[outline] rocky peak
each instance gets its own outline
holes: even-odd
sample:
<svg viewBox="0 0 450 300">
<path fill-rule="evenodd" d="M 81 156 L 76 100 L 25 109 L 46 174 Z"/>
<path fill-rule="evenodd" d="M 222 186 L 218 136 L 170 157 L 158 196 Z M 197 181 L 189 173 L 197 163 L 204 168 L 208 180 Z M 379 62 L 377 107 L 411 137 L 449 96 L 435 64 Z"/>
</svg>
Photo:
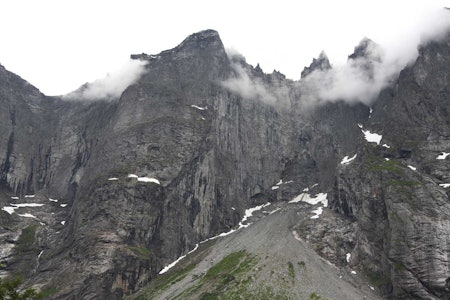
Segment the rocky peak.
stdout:
<svg viewBox="0 0 450 300">
<path fill-rule="evenodd" d="M 450 250 L 446 237 L 450 231 L 449 171 L 450 131 L 449 114 L 450 40 L 424 46 L 418 60 L 401 74 L 394 87 L 386 89 L 373 104 L 374 113 L 369 116 L 365 105 L 349 105 L 343 102 L 323 104 L 305 112 L 299 102 L 303 87 L 292 84 L 280 73 L 264 74 L 260 67 L 246 64 L 243 56 L 227 56 L 217 32 L 207 30 L 189 36 L 179 46 L 156 55 L 137 54 L 132 58 L 148 60 L 146 73 L 125 91 L 117 102 L 76 103 L 37 95 L 28 83 L 0 66 L 0 139 L 0 185 L 0 260 L 10 274 L 24 274 L 25 286 L 41 286 L 57 292 L 50 299 L 121 299 L 149 282 L 150 290 L 158 282 L 178 288 L 183 280 L 209 283 L 192 292 L 205 296 L 217 287 L 226 291 L 225 282 L 213 287 L 208 274 L 219 257 L 240 251 L 241 244 L 253 255 L 270 258 L 251 268 L 251 285 L 263 292 L 268 290 L 255 284 L 267 280 L 266 274 L 278 274 L 274 285 L 291 298 L 304 298 L 319 291 L 328 298 L 348 290 L 340 285 L 349 278 L 361 278 L 361 284 L 368 299 L 377 299 L 378 293 L 393 299 L 444 299 L 449 295 L 447 258 Z M 375 44 L 366 38 L 357 46 L 348 63 L 358 68 L 374 67 Z M 154 277 L 178 257 L 184 257 L 181 263 L 195 267 L 174 285 L 171 274 Z M 232 67 L 239 61 L 249 80 L 235 80 L 236 86 L 253 92 L 237 94 L 219 84 L 238 72 Z M 302 78 L 315 70 L 327 70 L 332 67 L 323 51 L 302 73 Z M 316 252 L 337 267 L 316 280 L 308 275 L 324 273 Z M 320 194 L 325 195 L 328 204 L 318 208 L 299 200 Z M 265 207 L 248 224 L 248 207 Z M 229 273 L 231 289 L 246 281 Z M 369 141 L 367 135 L 382 135 L 382 146 Z M 340 299 L 361 299 L 359 293 L 333 297 Z M 279 107 L 283 100 L 292 104 L 289 111 Z M 271 257 L 284 257 L 284 261 L 269 264 Z M 208 251 L 212 256 L 196 260 Z M 324 282 L 332 287 L 322 290 Z"/>
<path fill-rule="evenodd" d="M 360 42 L 354 49 L 354 53 L 348 56 L 348 63 L 353 67 L 360 70 L 362 75 L 366 76 L 369 79 L 373 79 L 375 70 L 375 65 L 379 64 L 382 60 L 382 56 L 383 52 L 380 46 L 371 40 L 367 38 L 363 38 Z"/>
<path fill-rule="evenodd" d="M 182 42 L 179 45 L 172 49 L 164 51 L 157 55 L 151 55 L 144 53 L 138 54 L 134 54 L 130 55 L 130 59 L 151 60 L 160 58 L 163 56 L 170 56 L 176 54 L 180 55 L 184 57 L 189 53 L 195 53 L 199 51 L 207 51 L 211 54 L 215 54 L 226 55 L 224 47 L 219 35 L 217 31 L 209 29 L 207 30 L 201 31 L 190 35 Z"/>
<path fill-rule="evenodd" d="M 324 51 L 322 51 L 317 59 L 315 57 L 309 67 L 305 67 L 303 71 L 301 73 L 301 78 L 305 77 L 311 73 L 316 70 L 320 70 L 322 71 L 326 70 L 331 69 L 331 66 L 327 56 Z"/>
<path fill-rule="evenodd" d="M 185 39 L 185 40 L 172 50 L 165 51 L 161 54 L 168 52 L 174 52 L 179 53 L 197 51 L 211 51 L 212 53 L 216 53 L 225 54 L 225 50 L 223 44 L 217 31 L 209 29 L 192 34 Z"/>
<path fill-rule="evenodd" d="M 365 59 L 376 61 L 381 61 L 381 49 L 379 45 L 370 39 L 366 37 L 360 41 L 360 43 L 354 48 L 354 52 L 350 55 L 348 57 L 348 61 L 352 60 Z"/>
<path fill-rule="evenodd" d="M 186 46 L 201 46 L 206 44 L 215 43 L 222 43 L 218 32 L 214 30 L 210 29 L 206 29 L 208 30 L 201 31 L 190 35 L 176 48 L 180 48 Z"/>
<path fill-rule="evenodd" d="M 172 80 L 175 86 L 180 82 L 179 79 L 183 77 L 182 81 L 187 81 L 195 85 L 224 79 L 229 75 L 230 69 L 230 61 L 217 31 L 213 30 L 204 30 L 190 35 L 176 47 L 162 52 L 156 55 L 140 54 L 135 54 L 130 57 L 133 59 L 138 59 L 148 61 L 146 68 L 153 71 L 145 74 L 139 81 L 150 83 L 155 82 L 159 82 L 158 78 L 166 78 L 166 83 Z"/>
</svg>

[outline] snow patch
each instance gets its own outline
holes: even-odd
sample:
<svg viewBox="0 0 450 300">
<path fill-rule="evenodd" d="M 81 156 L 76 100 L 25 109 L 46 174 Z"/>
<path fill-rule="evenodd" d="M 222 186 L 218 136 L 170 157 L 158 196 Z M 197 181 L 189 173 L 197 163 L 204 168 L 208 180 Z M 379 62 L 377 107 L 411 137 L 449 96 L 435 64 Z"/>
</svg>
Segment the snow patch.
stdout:
<svg viewBox="0 0 450 300">
<path fill-rule="evenodd" d="M 60 204 L 60 206 L 64 208 L 65 207 L 69 204 Z"/>
<path fill-rule="evenodd" d="M 414 171 L 418 170 L 417 169 L 416 167 L 409 165 L 408 164 L 408 168 L 409 168 Z"/>
<path fill-rule="evenodd" d="M 442 184 L 440 184 L 438 185 L 444 188 L 446 188 L 450 187 L 450 183 L 446 183 Z"/>
<path fill-rule="evenodd" d="M 221 233 L 220 234 L 204 240 L 202 241 L 198 244 L 196 244 L 195 248 L 190 251 L 186 254 L 181 256 L 176 260 L 163 268 L 158 274 L 160 274 L 160 275 L 165 273 L 173 267 L 180 261 L 186 257 L 187 255 L 192 253 L 198 249 L 199 245 L 209 241 L 212 240 L 216 239 L 220 237 L 224 237 L 233 233 L 242 228 L 245 228 L 251 225 L 251 223 L 245 224 L 246 225 L 242 224 L 247 221 L 248 218 L 252 216 L 254 212 L 260 210 L 265 207 L 270 205 L 271 204 L 269 201 L 268 203 L 250 208 L 245 210 L 245 212 L 244 216 L 240 222 L 239 223 L 239 227 L 236 229 L 231 229 L 231 230 L 227 232 Z M 277 210 L 273 211 L 274 212 Z"/>
<path fill-rule="evenodd" d="M 184 256 L 181 256 L 176 260 L 168 265 L 162 269 L 159 273 L 161 275 L 165 273 L 171 269 L 173 267 L 180 261 L 186 257 L 186 255 L 182 255 Z"/>
<path fill-rule="evenodd" d="M 351 273 L 351 274 L 356 275 L 357 273 L 357 272 L 352 270 Z"/>
<path fill-rule="evenodd" d="M 45 204 L 31 203 L 18 203 L 16 204 L 10 203 L 11 206 L 5 206 L 1 209 L 3 210 L 10 214 L 10 215 L 14 213 L 16 209 L 23 207 L 39 207 L 44 205 Z M 18 216 L 28 217 L 30 216 L 24 216 L 29 214 L 23 214 L 25 215 L 20 215 Z"/>
<path fill-rule="evenodd" d="M 141 182 L 148 182 L 155 183 L 159 185 L 160 185 L 160 181 L 154 178 L 146 177 L 138 177 L 137 180 Z"/>
<path fill-rule="evenodd" d="M 346 156 L 342 159 L 341 164 L 347 164 L 354 160 L 357 156 L 357 155 L 356 153 L 353 157 L 349 158 L 349 156 Z"/>
<path fill-rule="evenodd" d="M 276 186 L 272 186 L 271 188 L 272 190 L 276 190 L 280 188 L 279 187 L 277 184 Z"/>
<path fill-rule="evenodd" d="M 191 105 L 192 108 L 195 108 L 202 111 L 205 110 L 209 109 L 208 108 L 207 106 L 203 107 L 202 107 L 195 105 Z"/>
<path fill-rule="evenodd" d="M 58 202 L 58 200 L 56 199 L 49 198 L 49 201 L 54 202 Z"/>
<path fill-rule="evenodd" d="M 194 250 L 193 248 L 192 250 L 187 253 L 190 254 L 194 252 L 198 249 L 199 245 L 199 243 L 197 243 L 195 247 L 194 246 Z"/>
<path fill-rule="evenodd" d="M 235 232 L 240 229 L 242 228 L 240 227 L 237 229 L 231 229 L 230 231 L 221 233 L 213 237 L 207 239 L 201 242 L 207 242 L 207 241 L 216 239 L 220 237 L 224 237 L 229 235 Z M 249 225 L 245 226 L 246 227 L 252 224 L 247 224 Z"/>
<path fill-rule="evenodd" d="M 165 267 L 159 272 L 160 275 L 165 273 L 173 267 L 180 261 L 186 257 L 186 255 L 182 255 L 184 256 L 181 256 L 176 260 Z"/>
<path fill-rule="evenodd" d="M 37 272 L 39 266 L 39 262 L 40 258 L 42 255 L 44 251 L 45 250 L 41 250 L 37 257 L 36 263 L 35 266 L 35 272 Z"/>
<path fill-rule="evenodd" d="M 347 263 L 349 263 L 351 258 L 351 253 L 347 253 L 346 255 L 346 259 Z"/>
<path fill-rule="evenodd" d="M 367 130 L 362 130 L 362 132 L 364 135 L 367 142 L 372 142 L 377 144 L 378 145 L 379 145 L 382 139 L 382 135 L 376 134 L 378 133 L 373 133 Z"/>
<path fill-rule="evenodd" d="M 328 207 L 327 193 L 320 193 L 315 196 L 316 197 L 311 197 L 310 194 L 306 193 L 302 193 L 287 203 L 297 203 L 302 201 L 312 205 L 315 205 L 319 203 L 322 203 L 324 207 Z"/>
<path fill-rule="evenodd" d="M 197 250 L 199 246 L 198 242 L 195 247 L 185 255 L 180 256 L 178 259 L 166 266 L 157 274 L 161 274 L 160 275 L 165 273 L 177 264 L 189 254 L 190 254 Z"/>
<path fill-rule="evenodd" d="M 292 231 L 292 233 L 295 239 L 299 241 L 302 241 L 300 237 L 297 232 L 298 231 L 293 230 L 295 231 Z"/>
<path fill-rule="evenodd" d="M 276 188 L 284 184 L 288 184 L 293 183 L 293 180 L 285 181 L 284 182 L 281 178 L 278 183 L 275 184 L 272 188 L 272 190 L 278 189 Z"/>
<path fill-rule="evenodd" d="M 111 177 L 113 178 L 108 178 L 108 181 L 116 181 L 120 180 L 116 177 Z"/>
<path fill-rule="evenodd" d="M 251 225 L 251 223 L 246 224 L 242 224 L 247 221 L 248 218 L 252 216 L 254 212 L 260 210 L 265 207 L 270 205 L 272 203 L 268 202 L 268 203 L 251 208 L 247 209 L 245 212 L 244 216 L 240 222 L 239 221 L 239 225 L 237 229 L 231 229 L 230 231 L 221 233 L 217 235 L 210 238 L 204 240 L 200 242 L 201 244 L 206 242 L 212 240 L 216 239 L 220 237 L 224 237 L 233 233 L 240 229 L 245 228 Z"/>
<path fill-rule="evenodd" d="M 29 218 L 32 218 L 37 219 L 37 217 L 31 214 L 27 213 L 23 214 L 18 214 L 18 216 Z"/>
<path fill-rule="evenodd" d="M 17 209 L 17 207 L 7 206 L 6 206 L 1 209 L 4 211 L 5 211 L 11 215 L 14 213 L 15 209 Z"/>
<path fill-rule="evenodd" d="M 25 198 L 33 198 L 36 196 L 34 195 L 25 195 Z"/>
<path fill-rule="evenodd" d="M 60 221 L 61 225 L 65 225 L 66 221 L 61 221 L 61 223 Z"/>
<path fill-rule="evenodd" d="M 40 207 L 44 205 L 45 204 L 31 203 L 18 203 L 16 204 L 10 203 L 10 205 L 18 207 L 18 208 L 23 207 Z"/>
<path fill-rule="evenodd" d="M 381 146 L 384 147 L 388 149 L 392 147 L 388 146 L 390 145 L 384 144 Z"/>
<path fill-rule="evenodd" d="M 136 181 L 142 182 L 146 182 L 155 183 L 159 185 L 160 185 L 160 181 L 158 179 L 147 177 L 139 177 L 138 175 L 132 174 L 128 174 L 127 178 L 134 178 L 138 180 Z"/>
<path fill-rule="evenodd" d="M 246 225 L 242 224 L 247 221 L 247 219 L 253 215 L 253 213 L 271 204 L 272 203 L 268 202 L 266 204 L 253 207 L 245 210 L 245 212 L 244 216 L 240 222 L 239 221 L 239 225 L 238 229 L 245 228 L 251 225 L 251 223 L 245 224 Z"/>
<path fill-rule="evenodd" d="M 309 218 L 314 219 L 318 219 L 319 217 L 323 212 L 323 207 L 320 207 L 312 211 L 313 214 L 315 214 L 311 217 Z"/>
<path fill-rule="evenodd" d="M 269 212 L 269 214 L 272 214 L 282 209 L 280 208 L 278 208 L 274 210 Z"/>
<path fill-rule="evenodd" d="M 445 160 L 448 155 L 449 157 L 450 153 L 442 152 L 442 154 L 436 157 L 436 159 L 441 160 Z"/>
<path fill-rule="evenodd" d="M 19 200 L 19 197 L 15 196 L 12 196 L 11 199 L 14 200 Z"/>
</svg>

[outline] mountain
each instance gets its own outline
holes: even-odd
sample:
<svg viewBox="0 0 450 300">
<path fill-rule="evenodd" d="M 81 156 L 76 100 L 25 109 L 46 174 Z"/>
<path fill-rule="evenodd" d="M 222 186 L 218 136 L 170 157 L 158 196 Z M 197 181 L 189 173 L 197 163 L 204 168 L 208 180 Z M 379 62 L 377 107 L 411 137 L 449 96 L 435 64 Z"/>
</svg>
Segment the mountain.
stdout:
<svg viewBox="0 0 450 300">
<path fill-rule="evenodd" d="M 449 116 L 450 36 L 423 45 L 415 63 L 406 67 L 389 87 L 382 90 L 371 106 L 340 101 L 304 105 L 302 85 L 275 71 L 270 74 L 248 64 L 243 57 L 228 55 L 216 31 L 206 30 L 187 37 L 179 46 L 156 55 L 138 54 L 130 57 L 145 63 L 145 73 L 116 99 L 89 101 L 46 96 L 18 76 L 0 67 L 0 134 L 5 142 L 0 144 L 0 260 L 4 266 L 3 275 L 22 275 L 25 280 L 24 285 L 45 291 L 50 299 L 121 299 L 125 297 L 199 299 L 237 296 L 294 299 L 303 297 L 337 299 L 445 299 L 450 297 L 448 267 L 450 220 L 450 120 Z M 304 74 L 331 67 L 325 55 L 321 55 Z M 364 39 L 349 58 L 349 64 L 366 53 L 363 48 L 374 43 Z M 185 256 L 179 263 L 162 275 L 157 275 L 179 257 Z"/>
<path fill-rule="evenodd" d="M 320 70 L 321 71 L 325 71 L 331 69 L 331 65 L 326 54 L 322 51 L 317 59 L 315 57 L 309 67 L 305 67 L 303 71 L 301 73 L 301 78 L 303 78 L 314 71 Z"/>
</svg>

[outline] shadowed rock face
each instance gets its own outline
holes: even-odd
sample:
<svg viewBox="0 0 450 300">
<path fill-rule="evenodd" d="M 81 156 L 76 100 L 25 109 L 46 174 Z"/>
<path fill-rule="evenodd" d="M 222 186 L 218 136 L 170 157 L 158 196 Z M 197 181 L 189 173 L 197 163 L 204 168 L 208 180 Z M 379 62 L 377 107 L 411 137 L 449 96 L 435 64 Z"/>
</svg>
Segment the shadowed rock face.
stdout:
<svg viewBox="0 0 450 300">
<path fill-rule="evenodd" d="M 236 61 L 228 57 L 217 32 L 208 30 L 190 36 L 175 48 L 156 55 L 132 55 L 133 59 L 146 60 L 146 73 L 114 101 L 85 102 L 45 96 L 19 77 L 0 67 L 0 135 L 4 143 L 0 143 L 0 207 L 11 203 L 34 202 L 44 204 L 41 208 L 21 208 L 12 214 L 0 209 L 2 248 L 0 259 L 7 265 L 6 272 L 26 274 L 27 282 L 43 288 L 57 288 L 53 298 L 69 299 L 120 298 L 136 291 L 154 278 L 164 266 L 195 246 L 197 242 L 233 228 L 243 216 L 245 208 L 262 203 L 291 200 L 305 188 L 318 183 L 318 190 L 328 192 L 331 209 L 320 226 L 299 216 L 298 224 L 308 229 L 303 238 L 316 243 L 325 243 L 326 247 L 313 247 L 318 253 L 339 266 L 345 265 L 342 248 L 352 253 L 351 266 L 361 270 L 375 282 L 386 297 L 417 297 L 432 299 L 447 295 L 445 284 L 448 274 L 449 191 L 438 184 L 450 183 L 448 159 L 436 160 L 436 156 L 450 149 L 448 86 L 450 51 L 448 40 L 424 46 L 416 63 L 403 71 L 394 86 L 382 92 L 373 106 L 373 113 L 364 105 L 350 105 L 340 102 L 303 110 L 294 85 L 280 73 L 266 74 L 241 60 L 239 64 L 252 80 L 269 88 L 283 89 L 285 98 L 269 103 L 238 94 L 223 86 L 224 81 L 237 76 Z M 381 135 L 390 149 L 366 142 L 358 124 Z M 350 164 L 341 165 L 342 157 L 354 154 L 358 156 Z M 271 189 L 280 179 L 294 181 L 277 189 Z M 20 217 L 25 211 L 33 214 L 35 218 Z M 142 179 L 129 178 L 130 173 Z"/>
</svg>

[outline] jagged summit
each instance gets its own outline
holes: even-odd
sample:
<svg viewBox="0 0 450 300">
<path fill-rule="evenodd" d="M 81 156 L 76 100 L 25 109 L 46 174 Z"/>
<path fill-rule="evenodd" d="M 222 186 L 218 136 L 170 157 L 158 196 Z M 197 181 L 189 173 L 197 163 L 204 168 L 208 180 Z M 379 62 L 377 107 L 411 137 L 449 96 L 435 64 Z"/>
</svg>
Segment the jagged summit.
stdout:
<svg viewBox="0 0 450 300">
<path fill-rule="evenodd" d="M 375 60 L 381 60 L 380 55 L 381 50 L 379 45 L 370 39 L 366 37 L 364 37 L 360 42 L 354 49 L 354 52 L 350 55 L 348 56 L 348 60 L 355 60 L 361 58 L 367 58 Z"/>
<path fill-rule="evenodd" d="M 210 44 L 222 44 L 219 34 L 216 30 L 208 29 L 189 35 L 180 45 L 179 45 L 175 48 L 181 48 L 191 46 L 199 47 L 204 46 Z"/>
<path fill-rule="evenodd" d="M 150 60 L 158 58 L 162 55 L 166 55 L 175 53 L 186 52 L 190 52 L 196 49 L 199 50 L 210 50 L 213 54 L 215 50 L 216 52 L 221 54 L 226 52 L 225 51 L 223 44 L 220 38 L 219 34 L 216 30 L 208 29 L 190 35 L 177 46 L 172 49 L 164 51 L 157 55 L 150 55 L 145 53 L 137 54 L 131 54 L 130 59 Z"/>
<path fill-rule="evenodd" d="M 365 37 L 360 42 L 354 49 L 354 52 L 348 56 L 348 63 L 353 67 L 360 70 L 362 74 L 368 78 L 366 79 L 372 80 L 375 75 L 376 65 L 381 63 L 382 61 L 383 52 L 380 46 L 372 40 Z"/>
<path fill-rule="evenodd" d="M 153 56 L 139 53 L 135 58 L 147 60 L 142 76 L 122 93 L 118 101 L 72 102 L 54 100 L 40 94 L 23 80 L 0 66 L 0 147 L 0 260 L 4 267 L 0 272 L 24 276 L 24 288 L 34 287 L 53 292 L 48 299 L 122 299 L 141 290 L 147 283 L 151 295 L 140 299 L 169 299 L 163 295 L 170 292 L 179 299 L 214 298 L 219 295 L 238 295 L 245 298 L 326 299 L 445 299 L 450 297 L 448 266 L 450 221 L 450 131 L 448 101 L 450 94 L 450 39 L 423 46 L 417 60 L 374 100 L 371 106 L 342 102 L 322 102 L 311 108 L 303 105 L 308 86 L 285 80 L 281 73 L 264 74 L 260 66 L 253 67 L 240 56 L 227 55 L 216 31 L 207 30 L 191 35 L 176 47 Z M 379 53 L 370 41 L 363 40 L 349 60 L 350 67 L 378 67 L 371 57 Z M 324 52 L 301 74 L 332 68 Z M 344 77 L 341 86 L 346 91 L 355 87 L 354 77 Z M 327 89 L 327 81 L 310 80 Z M 164 274 L 160 272 L 178 261 L 178 265 Z"/>
<path fill-rule="evenodd" d="M 305 77 L 309 74 L 316 70 L 326 70 L 331 69 L 331 66 L 328 58 L 325 52 L 323 51 L 322 51 L 317 59 L 315 57 L 309 67 L 305 67 L 303 71 L 301 73 L 301 78 Z"/>
</svg>

